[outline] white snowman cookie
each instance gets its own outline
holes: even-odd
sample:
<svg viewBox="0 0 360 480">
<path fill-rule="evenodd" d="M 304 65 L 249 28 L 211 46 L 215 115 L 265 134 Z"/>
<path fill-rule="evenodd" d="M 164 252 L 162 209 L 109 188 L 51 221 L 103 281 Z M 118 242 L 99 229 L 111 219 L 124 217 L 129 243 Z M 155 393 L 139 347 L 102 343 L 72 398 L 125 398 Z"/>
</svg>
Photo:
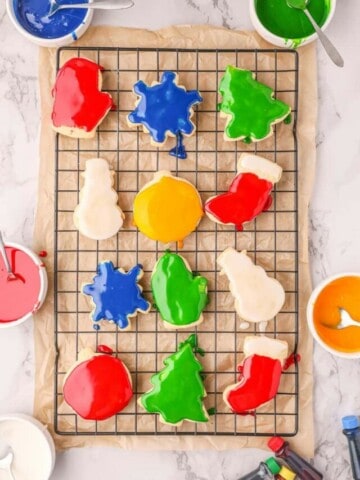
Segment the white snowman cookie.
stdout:
<svg viewBox="0 0 360 480">
<path fill-rule="evenodd" d="M 280 311 L 285 301 L 285 290 L 277 279 L 268 276 L 265 270 L 260 266 L 255 265 L 251 259 L 247 256 L 246 251 L 238 252 L 232 248 L 226 248 L 220 255 L 216 261 L 221 268 L 221 273 L 226 274 L 229 280 L 230 291 L 235 298 L 235 308 L 239 316 L 247 322 L 266 322 L 274 318 Z"/>
<path fill-rule="evenodd" d="M 87 159 L 85 172 L 81 173 L 84 179 L 84 185 L 80 192 L 80 201 L 74 212 L 74 222 L 77 229 L 86 237 L 96 240 L 104 240 L 109 238 L 116 234 L 122 226 L 125 217 L 122 211 L 118 205 L 118 196 L 116 192 L 113 188 L 114 178 L 114 172 L 109 169 L 109 165 L 107 161 L 101 158 Z"/>
</svg>

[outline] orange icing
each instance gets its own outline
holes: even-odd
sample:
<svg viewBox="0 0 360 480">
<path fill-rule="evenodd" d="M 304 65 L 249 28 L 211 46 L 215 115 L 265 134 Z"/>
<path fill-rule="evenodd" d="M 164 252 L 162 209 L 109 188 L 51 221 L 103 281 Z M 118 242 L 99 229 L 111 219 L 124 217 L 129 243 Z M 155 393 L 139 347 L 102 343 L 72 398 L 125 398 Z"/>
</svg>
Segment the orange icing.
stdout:
<svg viewBox="0 0 360 480">
<path fill-rule="evenodd" d="M 340 308 L 346 310 L 353 320 L 360 322 L 360 277 L 352 276 L 346 276 L 335 280 L 329 283 L 319 294 L 315 302 L 313 310 L 313 317 L 315 329 L 320 337 L 328 346 L 339 351 L 346 352 L 356 352 L 360 351 L 360 328 L 355 326 L 351 326 L 338 330 L 335 328 L 341 321 L 340 312 Z"/>
</svg>

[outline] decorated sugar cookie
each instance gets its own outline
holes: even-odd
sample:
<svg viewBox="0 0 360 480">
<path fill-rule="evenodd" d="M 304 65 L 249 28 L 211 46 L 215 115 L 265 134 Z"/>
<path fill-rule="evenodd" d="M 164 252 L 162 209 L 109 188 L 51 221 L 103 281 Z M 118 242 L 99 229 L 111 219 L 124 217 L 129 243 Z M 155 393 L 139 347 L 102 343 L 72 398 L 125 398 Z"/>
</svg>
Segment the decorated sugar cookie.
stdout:
<svg viewBox="0 0 360 480">
<path fill-rule="evenodd" d="M 269 338 L 262 336 L 247 336 L 244 341 L 244 360 L 242 365 L 239 369 L 240 373 L 238 383 L 228 386 L 223 393 L 224 400 L 234 413 L 240 414 L 249 413 L 273 399 L 278 392 L 281 376 L 285 362 L 288 356 L 288 346 L 287 342 Z"/>
<path fill-rule="evenodd" d="M 94 136 L 98 126 L 113 106 L 113 100 L 109 93 L 101 91 L 102 80 L 101 73 L 103 69 L 101 66 L 85 58 L 72 58 L 63 65 L 58 72 L 52 93 L 54 100 L 52 114 L 52 123 L 55 131 L 64 135 L 76 138 L 90 138 Z"/>
<path fill-rule="evenodd" d="M 161 81 L 148 86 L 141 80 L 134 85 L 134 92 L 138 95 L 138 99 L 135 110 L 128 115 L 128 120 L 130 125 L 142 125 L 144 131 L 150 134 L 151 142 L 155 145 L 162 145 L 166 140 L 168 135 L 178 138 L 177 146 L 170 151 L 171 154 L 180 158 L 186 158 L 186 153 L 182 141 L 182 135 L 189 136 L 195 132 L 195 126 L 191 120 L 193 113 L 193 106 L 202 101 L 202 98 L 197 90 L 187 91 L 184 87 L 177 84 L 177 77 L 176 73 L 169 71 L 165 71 L 162 76 Z"/>
<path fill-rule="evenodd" d="M 282 172 L 282 168 L 277 164 L 254 154 L 242 153 L 239 159 L 238 166 L 238 173 L 230 185 L 228 192 L 212 197 L 205 202 L 205 211 L 209 218 L 217 223 L 226 224 L 234 224 L 238 230 L 243 230 L 243 224 L 252 220 L 258 215 L 270 208 L 272 202 L 271 191 L 274 184 L 280 180 Z"/>
<path fill-rule="evenodd" d="M 92 420 L 104 420 L 122 411 L 129 403 L 133 395 L 131 376 L 128 370 L 122 361 L 118 358 L 112 355 L 112 350 L 105 346 L 98 346 L 98 352 L 107 352 L 105 353 L 95 353 L 91 349 L 87 348 L 80 351 L 78 359 L 76 363 L 66 375 L 63 387 L 63 393 L 65 401 L 73 408 L 78 415 L 85 419 Z"/>
<path fill-rule="evenodd" d="M 145 185 L 135 197 L 133 209 L 134 219 L 134 223 L 143 234 L 152 239 L 167 244 L 174 242 L 178 243 L 179 247 L 182 247 L 184 238 L 195 230 L 203 215 L 202 202 L 199 194 L 195 187 L 188 181 L 174 176 L 169 171 L 160 171 L 155 173 L 154 179 Z"/>
<path fill-rule="evenodd" d="M 97 274 L 93 279 L 93 283 L 84 285 L 83 284 L 82 291 L 85 295 L 91 296 L 94 308 L 90 316 L 94 322 L 99 322 L 101 320 L 107 320 L 114 323 L 121 329 L 126 329 L 130 327 L 130 318 L 134 316 L 139 312 L 146 313 L 150 310 L 151 306 L 149 302 L 142 296 L 142 286 L 138 283 L 143 275 L 143 270 L 141 265 L 137 265 L 127 272 L 120 268 L 115 268 L 112 262 L 108 261 L 99 264 Z M 94 327 L 99 328 L 99 326 L 95 324 Z"/>
<path fill-rule="evenodd" d="M 203 404 L 203 400 L 206 395 L 205 389 L 201 375 L 203 368 L 200 362 L 196 358 L 195 353 L 201 352 L 197 345 L 197 338 L 195 334 L 191 334 L 189 338 L 179 345 L 177 352 L 171 355 L 164 360 L 165 369 L 152 376 L 151 381 L 153 388 L 141 396 L 138 403 L 149 413 L 156 413 L 160 415 L 160 420 L 164 423 L 179 427 L 185 420 L 193 422 L 207 422 L 209 418 L 208 413 Z"/>
<path fill-rule="evenodd" d="M 272 319 L 279 313 L 285 301 L 285 292 L 279 281 L 274 278 L 268 276 L 266 272 L 261 266 L 255 265 L 245 251 L 239 252 L 232 248 L 227 248 L 218 257 L 217 262 L 221 269 L 221 274 L 226 274 L 229 280 L 230 291 L 235 298 L 235 308 L 239 316 L 247 322 L 266 322 Z"/>
<path fill-rule="evenodd" d="M 224 132 L 224 136 L 225 140 L 242 140 L 247 143 L 260 141 L 273 134 L 273 126 L 289 117 L 291 110 L 290 106 L 281 101 L 274 98 L 274 91 L 269 87 L 257 81 L 254 74 L 250 71 L 237 68 L 233 66 L 229 65 L 226 69 L 225 73 L 220 83 L 219 91 L 222 96 L 222 100 L 219 105 L 219 109 L 222 116 L 226 118 L 226 124 Z"/>
<path fill-rule="evenodd" d="M 151 278 L 151 286 L 155 302 L 162 318 L 167 326 L 171 328 L 186 328 L 201 323 L 202 319 L 202 312 L 208 303 L 207 286 L 207 279 L 199 275 L 194 276 L 188 264 L 184 258 L 178 254 L 167 251 L 160 257 L 155 266 Z"/>
<path fill-rule="evenodd" d="M 80 204 L 75 208 L 74 215 L 74 222 L 77 229 L 86 237 L 96 240 L 104 240 L 109 238 L 116 234 L 122 226 L 125 217 L 118 204 L 118 196 L 116 192 L 113 188 L 114 178 L 114 172 L 109 169 L 109 165 L 107 161 L 101 158 L 95 158 L 86 161 L 86 170 L 81 174 L 84 178 L 84 185 L 80 192 Z"/>
</svg>

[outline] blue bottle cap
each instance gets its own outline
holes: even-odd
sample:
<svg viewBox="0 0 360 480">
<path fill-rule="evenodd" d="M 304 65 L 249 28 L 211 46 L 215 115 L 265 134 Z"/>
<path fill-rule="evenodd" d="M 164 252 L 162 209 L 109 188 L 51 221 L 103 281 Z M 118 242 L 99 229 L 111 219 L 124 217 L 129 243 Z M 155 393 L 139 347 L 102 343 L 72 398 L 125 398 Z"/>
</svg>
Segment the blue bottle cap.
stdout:
<svg viewBox="0 0 360 480">
<path fill-rule="evenodd" d="M 346 416 L 342 418 L 342 424 L 344 429 L 355 429 L 359 427 L 360 425 L 359 418 L 356 416 L 352 415 L 350 416 Z"/>
</svg>

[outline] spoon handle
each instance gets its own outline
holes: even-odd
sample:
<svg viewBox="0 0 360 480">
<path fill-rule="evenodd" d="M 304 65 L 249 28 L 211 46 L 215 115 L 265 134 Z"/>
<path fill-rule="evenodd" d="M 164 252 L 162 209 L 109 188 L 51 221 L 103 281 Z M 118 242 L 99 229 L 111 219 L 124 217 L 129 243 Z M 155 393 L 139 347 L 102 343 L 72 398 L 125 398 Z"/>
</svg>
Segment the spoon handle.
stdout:
<svg viewBox="0 0 360 480">
<path fill-rule="evenodd" d="M 6 253 L 5 246 L 2 235 L 1 231 L 0 233 L 0 252 L 3 258 L 6 269 L 9 274 L 13 273 L 12 272 L 8 258 Z"/>
<path fill-rule="evenodd" d="M 317 24 L 308 10 L 304 8 L 304 12 L 308 18 L 315 30 L 317 34 L 319 39 L 328 55 L 334 63 L 339 67 L 344 67 L 344 61 L 341 55 L 327 36 Z"/>
<path fill-rule="evenodd" d="M 84 9 L 82 8 L 91 9 L 110 9 L 108 10 L 117 9 L 126 9 L 132 7 L 134 4 L 132 0 L 128 0 L 117 2 L 114 0 L 99 0 L 92 2 L 87 3 L 71 4 L 60 4 L 59 9 L 67 8 Z"/>
</svg>

